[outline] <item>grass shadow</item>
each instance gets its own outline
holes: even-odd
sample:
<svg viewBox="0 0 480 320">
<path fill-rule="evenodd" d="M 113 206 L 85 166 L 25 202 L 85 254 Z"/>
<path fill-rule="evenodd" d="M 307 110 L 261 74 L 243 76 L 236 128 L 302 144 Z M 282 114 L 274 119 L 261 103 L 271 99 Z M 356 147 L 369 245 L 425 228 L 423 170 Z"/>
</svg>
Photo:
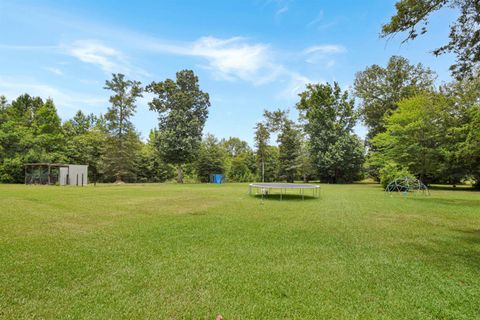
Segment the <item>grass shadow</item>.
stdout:
<svg viewBox="0 0 480 320">
<path fill-rule="evenodd" d="M 476 192 L 480 192 L 480 189 L 467 185 L 458 185 L 455 187 L 448 185 L 432 185 L 428 186 L 429 190 L 436 191 L 434 190 L 441 191 L 461 191 Z"/>
<path fill-rule="evenodd" d="M 432 245 L 418 244 L 420 243 L 410 244 L 409 246 L 425 256 L 428 257 L 431 262 L 443 267 L 455 267 L 460 263 L 468 266 L 474 270 L 480 269 L 480 256 L 477 249 L 480 244 L 480 230 L 476 229 L 460 230 L 456 229 L 457 235 L 449 239 L 439 240 L 432 241 Z"/>
<path fill-rule="evenodd" d="M 303 200 L 301 194 L 283 194 L 282 196 L 279 194 L 268 194 L 270 195 L 265 195 L 263 196 L 263 200 L 289 201 L 299 201 L 306 200 L 304 201 L 316 200 L 320 199 L 319 197 L 315 197 L 311 195 L 304 195 L 304 196 Z M 262 195 L 260 194 L 254 194 L 252 196 L 258 199 L 262 199 Z"/>
<path fill-rule="evenodd" d="M 434 197 L 424 196 L 426 197 L 422 197 L 416 196 L 418 197 L 408 197 L 408 199 L 411 199 L 416 201 L 439 204 L 443 205 L 454 206 L 462 206 L 474 208 L 480 208 L 480 198 L 479 200 L 473 199 L 447 199 Z"/>
</svg>

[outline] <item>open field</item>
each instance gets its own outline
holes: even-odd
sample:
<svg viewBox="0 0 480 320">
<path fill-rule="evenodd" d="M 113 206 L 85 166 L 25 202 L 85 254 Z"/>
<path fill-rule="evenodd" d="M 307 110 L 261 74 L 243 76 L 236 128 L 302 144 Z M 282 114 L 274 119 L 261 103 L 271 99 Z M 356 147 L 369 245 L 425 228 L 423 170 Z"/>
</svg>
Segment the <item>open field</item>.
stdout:
<svg viewBox="0 0 480 320">
<path fill-rule="evenodd" d="M 89 319 L 127 319 L 140 318 L 163 319 L 213 319 L 218 312 L 227 319 L 471 319 L 480 318 L 480 192 L 433 190 L 430 197 L 391 197 L 384 194 L 378 185 L 323 185 L 321 199 L 310 200 L 264 201 L 247 195 L 247 184 L 207 185 L 164 185 L 105 185 L 83 188 L 0 185 L 0 319 L 60 318 Z"/>
</svg>

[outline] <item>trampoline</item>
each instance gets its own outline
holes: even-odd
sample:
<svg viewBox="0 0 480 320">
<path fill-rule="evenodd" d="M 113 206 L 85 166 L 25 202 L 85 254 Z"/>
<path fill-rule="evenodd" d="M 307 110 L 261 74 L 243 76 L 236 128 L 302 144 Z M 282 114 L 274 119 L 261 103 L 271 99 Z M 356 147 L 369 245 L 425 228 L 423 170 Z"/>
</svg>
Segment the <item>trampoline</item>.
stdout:
<svg viewBox="0 0 480 320">
<path fill-rule="evenodd" d="M 252 195 L 252 191 L 255 190 L 257 195 L 260 193 L 262 197 L 272 194 L 272 190 L 280 190 L 280 200 L 282 200 L 283 196 L 287 194 L 287 190 L 291 189 L 292 190 L 298 190 L 299 194 L 302 198 L 303 201 L 305 197 L 305 190 L 312 190 L 312 196 L 318 198 L 320 197 L 320 186 L 317 185 L 307 184 L 283 183 L 253 183 L 249 185 L 249 195 Z"/>
</svg>

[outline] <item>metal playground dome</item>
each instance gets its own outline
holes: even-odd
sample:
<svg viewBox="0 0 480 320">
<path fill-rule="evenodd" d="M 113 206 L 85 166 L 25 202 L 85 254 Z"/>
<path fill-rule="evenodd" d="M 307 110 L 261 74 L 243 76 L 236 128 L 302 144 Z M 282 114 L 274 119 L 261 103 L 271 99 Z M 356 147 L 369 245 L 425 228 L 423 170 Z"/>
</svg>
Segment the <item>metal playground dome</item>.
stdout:
<svg viewBox="0 0 480 320">
<path fill-rule="evenodd" d="M 422 193 L 424 195 L 430 195 L 429 191 L 426 185 L 418 179 L 410 177 L 400 177 L 390 182 L 384 190 L 389 193 L 394 192 L 401 192 L 406 195 L 411 192 L 414 194 Z"/>
</svg>

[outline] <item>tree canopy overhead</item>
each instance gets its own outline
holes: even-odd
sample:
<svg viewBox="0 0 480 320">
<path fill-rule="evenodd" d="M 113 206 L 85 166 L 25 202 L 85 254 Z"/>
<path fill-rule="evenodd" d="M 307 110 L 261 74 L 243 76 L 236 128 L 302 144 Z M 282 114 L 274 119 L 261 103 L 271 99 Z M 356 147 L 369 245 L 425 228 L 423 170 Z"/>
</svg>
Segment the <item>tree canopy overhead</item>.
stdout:
<svg viewBox="0 0 480 320">
<path fill-rule="evenodd" d="M 478 76 L 480 65 L 480 1 L 476 0 L 400 0 L 395 4 L 396 10 L 396 14 L 390 18 L 390 22 L 382 26 L 381 37 L 392 36 L 400 32 L 407 32 L 404 42 L 415 39 L 420 34 L 425 34 L 428 30 L 428 21 L 431 14 L 445 7 L 458 10 L 459 14 L 458 18 L 450 27 L 449 42 L 434 50 L 433 53 L 438 56 L 448 52 L 452 52 L 456 55 L 457 61 L 450 68 L 454 76 L 460 79 L 466 77 L 471 77 Z"/>
</svg>

